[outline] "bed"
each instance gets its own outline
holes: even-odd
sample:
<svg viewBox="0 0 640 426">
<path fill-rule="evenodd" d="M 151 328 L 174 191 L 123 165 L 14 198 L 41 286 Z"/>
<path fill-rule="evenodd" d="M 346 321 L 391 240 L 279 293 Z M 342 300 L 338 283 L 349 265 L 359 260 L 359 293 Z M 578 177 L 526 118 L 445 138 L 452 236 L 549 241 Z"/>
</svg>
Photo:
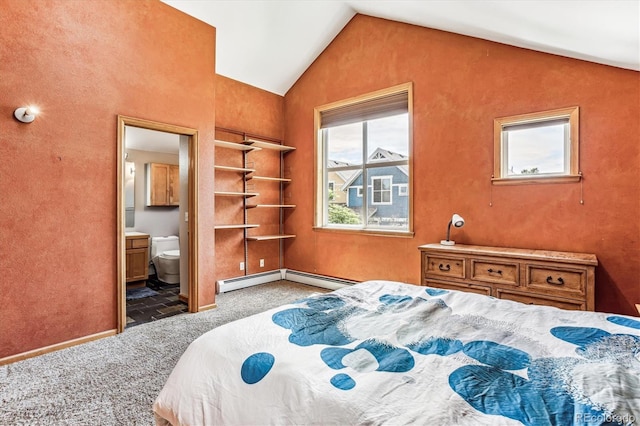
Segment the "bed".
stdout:
<svg viewBox="0 0 640 426">
<path fill-rule="evenodd" d="M 563 310 L 551 307 L 527 305 L 475 294 L 386 281 L 369 281 L 308 298 L 213 329 L 195 340 L 182 355 L 153 406 L 158 425 L 366 424 L 565 425 L 637 424 L 640 418 L 640 319 L 604 313 Z"/>
</svg>

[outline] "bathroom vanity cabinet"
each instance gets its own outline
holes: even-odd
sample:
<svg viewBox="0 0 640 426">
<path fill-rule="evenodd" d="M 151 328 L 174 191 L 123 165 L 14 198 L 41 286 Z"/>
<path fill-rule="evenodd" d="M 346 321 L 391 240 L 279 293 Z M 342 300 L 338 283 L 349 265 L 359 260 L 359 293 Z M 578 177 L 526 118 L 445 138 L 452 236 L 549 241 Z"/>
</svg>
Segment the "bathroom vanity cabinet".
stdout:
<svg viewBox="0 0 640 426">
<path fill-rule="evenodd" d="M 145 163 L 146 187 L 146 206 L 179 206 L 180 201 L 179 166 L 177 165 L 158 163 Z"/>
<path fill-rule="evenodd" d="M 127 232 L 125 236 L 126 276 L 126 282 L 131 283 L 141 281 L 146 281 L 148 278 L 149 252 L 149 235 L 147 234 L 136 232 Z"/>
</svg>

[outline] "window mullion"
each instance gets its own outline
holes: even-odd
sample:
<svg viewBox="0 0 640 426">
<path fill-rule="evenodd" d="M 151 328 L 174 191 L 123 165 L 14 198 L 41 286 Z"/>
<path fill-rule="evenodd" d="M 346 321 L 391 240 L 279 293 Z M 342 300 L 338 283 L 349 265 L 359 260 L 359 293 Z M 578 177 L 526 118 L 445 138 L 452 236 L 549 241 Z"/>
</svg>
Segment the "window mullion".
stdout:
<svg viewBox="0 0 640 426">
<path fill-rule="evenodd" d="M 564 126 L 564 173 L 568 175 L 571 173 L 571 144 L 574 142 L 571 139 L 570 124 L 566 123 Z"/>
<path fill-rule="evenodd" d="M 326 129 L 322 129 L 323 158 L 322 188 L 323 196 L 322 194 L 323 215 L 322 220 L 323 226 L 327 226 L 329 222 L 329 200 L 327 187 L 328 175 L 327 164 L 328 166 L 328 129 L 324 128 Z"/>
<path fill-rule="evenodd" d="M 363 142 L 362 159 L 362 169 L 363 189 L 362 210 L 361 215 L 364 229 L 368 227 L 368 179 L 369 179 L 366 166 L 367 162 L 368 150 L 368 130 L 367 121 L 362 122 L 362 138 Z"/>
</svg>

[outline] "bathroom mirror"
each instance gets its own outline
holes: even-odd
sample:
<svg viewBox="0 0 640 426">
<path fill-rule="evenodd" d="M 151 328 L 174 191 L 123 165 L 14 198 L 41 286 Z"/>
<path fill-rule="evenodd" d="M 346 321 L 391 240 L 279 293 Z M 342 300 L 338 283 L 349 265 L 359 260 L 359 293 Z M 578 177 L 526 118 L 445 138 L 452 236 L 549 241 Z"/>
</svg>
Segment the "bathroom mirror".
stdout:
<svg viewBox="0 0 640 426">
<path fill-rule="evenodd" d="M 135 207 L 134 198 L 135 193 L 134 189 L 135 177 L 135 162 L 125 162 L 125 177 L 124 181 L 125 203 L 125 227 L 130 228 L 135 226 Z"/>
</svg>

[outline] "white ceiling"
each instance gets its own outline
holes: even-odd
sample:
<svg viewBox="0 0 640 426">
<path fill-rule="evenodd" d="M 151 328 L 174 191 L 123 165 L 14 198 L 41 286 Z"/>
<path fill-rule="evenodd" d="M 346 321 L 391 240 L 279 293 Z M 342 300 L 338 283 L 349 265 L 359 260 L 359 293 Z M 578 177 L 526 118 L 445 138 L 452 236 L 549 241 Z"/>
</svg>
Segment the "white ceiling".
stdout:
<svg viewBox="0 0 640 426">
<path fill-rule="evenodd" d="M 124 140 L 125 150 L 132 149 L 136 150 L 178 154 L 179 150 L 180 135 L 130 126 L 125 126 L 125 131 Z"/>
<path fill-rule="evenodd" d="M 457 33 L 517 46 L 629 69 L 640 70 L 640 0 L 376 0 L 162 0 L 170 5 L 217 28 L 216 59 L 216 73 L 283 96 L 300 76 L 356 13 L 369 15 Z"/>
</svg>

